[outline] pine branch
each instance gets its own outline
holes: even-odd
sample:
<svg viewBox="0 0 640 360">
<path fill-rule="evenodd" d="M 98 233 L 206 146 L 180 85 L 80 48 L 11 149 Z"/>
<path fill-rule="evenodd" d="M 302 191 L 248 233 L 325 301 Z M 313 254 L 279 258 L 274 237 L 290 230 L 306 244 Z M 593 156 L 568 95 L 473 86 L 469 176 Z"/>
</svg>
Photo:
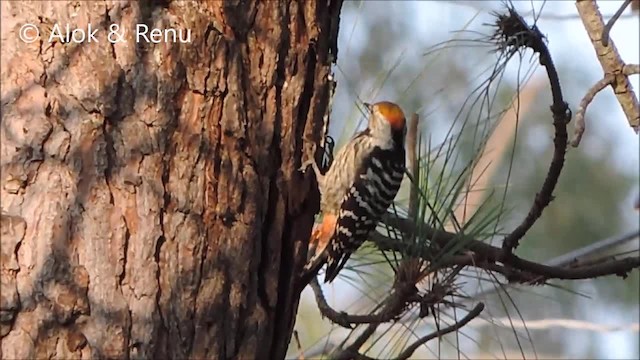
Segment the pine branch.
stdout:
<svg viewBox="0 0 640 360">
<path fill-rule="evenodd" d="M 426 224 L 422 224 L 420 230 L 421 234 L 442 248 L 456 241 L 461 247 L 460 254 L 444 262 L 442 266 L 463 265 L 476 266 L 501 273 L 512 281 L 521 282 L 529 282 L 534 280 L 541 282 L 551 279 L 585 279 L 611 275 L 617 275 L 624 278 L 632 270 L 640 267 L 640 257 L 630 257 L 618 260 L 612 260 L 601 264 L 572 267 L 568 266 L 550 266 L 523 259 L 501 248 L 490 245 L 462 234 L 457 234 L 433 228 Z M 380 249 L 397 251 L 403 254 L 419 255 L 429 262 L 435 256 L 430 248 L 413 243 L 404 243 L 396 239 L 391 239 L 379 233 L 374 233 L 371 239 Z M 400 218 L 388 213 L 383 223 L 402 231 L 409 239 L 415 232 L 415 224 L 409 219 Z"/>
<path fill-rule="evenodd" d="M 617 236 L 604 239 L 554 258 L 544 263 L 546 265 L 556 267 L 576 266 L 577 264 L 586 265 L 586 258 L 591 256 L 596 253 L 604 252 L 608 249 L 628 242 L 637 239 L 640 235 L 640 230 L 637 230 Z M 478 293 L 474 294 L 474 298 L 482 298 L 499 290 L 501 288 L 495 285 Z M 522 283 L 531 283 L 523 279 Z M 539 279 L 531 279 L 537 281 Z"/>
<path fill-rule="evenodd" d="M 553 125 L 555 129 L 554 146 L 554 151 L 547 175 L 540 190 L 536 195 L 533 203 L 525 219 L 508 235 L 503 240 L 504 255 L 510 256 L 512 252 L 518 245 L 520 240 L 540 217 L 543 211 L 553 199 L 553 193 L 564 164 L 567 145 L 567 124 L 571 118 L 571 113 L 568 106 L 564 99 L 557 71 L 543 36 L 536 25 L 528 26 L 524 20 L 513 8 L 509 8 L 509 15 L 502 15 L 498 17 L 498 32 L 495 37 L 504 41 L 503 46 L 519 48 L 526 47 L 538 54 L 540 63 L 546 70 L 549 79 L 552 95 L 552 103 L 551 110 L 553 117 Z"/>
</svg>

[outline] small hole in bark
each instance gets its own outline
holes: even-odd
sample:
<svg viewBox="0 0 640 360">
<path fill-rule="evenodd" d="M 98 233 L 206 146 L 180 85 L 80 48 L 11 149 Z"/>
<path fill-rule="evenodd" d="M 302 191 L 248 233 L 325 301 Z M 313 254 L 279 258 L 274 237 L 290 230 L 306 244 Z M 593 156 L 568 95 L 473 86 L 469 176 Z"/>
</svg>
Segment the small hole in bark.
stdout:
<svg viewBox="0 0 640 360">
<path fill-rule="evenodd" d="M 222 216 L 222 222 L 224 226 L 229 227 L 233 226 L 233 225 L 236 221 L 236 217 L 229 207 L 227 207 L 227 208 L 223 215 Z"/>
<path fill-rule="evenodd" d="M 245 149 L 247 145 L 246 143 L 246 139 L 244 137 L 240 137 L 237 142 L 238 148 L 239 149 Z"/>
</svg>

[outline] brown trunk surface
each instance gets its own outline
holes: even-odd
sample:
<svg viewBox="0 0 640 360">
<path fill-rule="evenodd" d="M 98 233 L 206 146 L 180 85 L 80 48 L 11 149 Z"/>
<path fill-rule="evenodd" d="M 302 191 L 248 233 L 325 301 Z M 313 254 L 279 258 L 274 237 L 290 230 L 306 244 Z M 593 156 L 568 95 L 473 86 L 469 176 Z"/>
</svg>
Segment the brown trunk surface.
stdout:
<svg viewBox="0 0 640 360">
<path fill-rule="evenodd" d="M 308 238 L 318 200 L 309 178 L 298 173 L 304 136 L 318 140 L 328 104 L 330 63 L 334 55 L 341 1 L 292 1 L 138 2 L 64 1 L 2 2 L 1 235 L 1 291 L 0 314 L 2 358 L 283 358 L 288 345 L 300 297 L 293 290 L 293 277 L 304 262 Z M 191 43 L 136 43 L 133 30 L 137 24 L 191 31 Z M 68 43 L 47 41 L 54 25 L 70 23 L 72 28 L 98 27 L 98 42 Z M 25 44 L 17 35 L 25 22 L 37 25 L 43 40 Z M 123 42 L 113 44 L 106 40 L 112 22 L 126 31 Z"/>
</svg>

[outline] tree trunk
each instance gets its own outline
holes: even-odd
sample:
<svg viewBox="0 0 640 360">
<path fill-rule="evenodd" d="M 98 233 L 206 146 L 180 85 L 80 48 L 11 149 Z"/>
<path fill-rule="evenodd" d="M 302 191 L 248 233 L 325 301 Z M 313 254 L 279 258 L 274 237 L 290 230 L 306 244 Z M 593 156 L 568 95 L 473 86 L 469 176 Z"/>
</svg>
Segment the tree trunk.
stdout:
<svg viewBox="0 0 640 360">
<path fill-rule="evenodd" d="M 305 262 L 307 242 L 319 199 L 310 177 L 299 173 L 304 138 L 319 140 L 330 97 L 329 69 L 334 58 L 341 1 L 288 1 L 142 2 L 2 2 L 2 97 L 1 150 L 2 246 L 0 315 L 2 358 L 284 358 L 292 332 L 299 296 L 293 289 L 294 276 Z M 191 33 L 189 44 L 163 38 L 158 42 L 136 41 L 135 24 L 146 24 L 150 30 L 172 28 Z M 52 31 L 69 23 L 72 29 L 93 26 L 98 41 L 74 43 L 48 37 Z M 18 36 L 24 23 L 37 24 L 41 40 L 26 44 Z M 109 42 L 110 24 L 118 24 L 125 33 L 122 42 Z"/>
</svg>

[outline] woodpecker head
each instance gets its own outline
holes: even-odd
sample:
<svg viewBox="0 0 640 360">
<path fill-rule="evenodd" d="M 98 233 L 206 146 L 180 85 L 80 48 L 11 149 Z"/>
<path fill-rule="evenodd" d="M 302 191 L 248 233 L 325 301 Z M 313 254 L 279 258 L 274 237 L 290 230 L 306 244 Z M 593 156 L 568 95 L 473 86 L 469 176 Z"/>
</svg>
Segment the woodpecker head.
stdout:
<svg viewBox="0 0 640 360">
<path fill-rule="evenodd" d="M 365 103 L 364 105 L 371 111 L 371 114 L 368 126 L 372 135 L 377 137 L 386 138 L 392 138 L 397 145 L 402 145 L 403 140 L 406 133 L 406 119 L 402 110 L 397 104 L 386 101 L 382 101 L 374 104 Z"/>
</svg>

